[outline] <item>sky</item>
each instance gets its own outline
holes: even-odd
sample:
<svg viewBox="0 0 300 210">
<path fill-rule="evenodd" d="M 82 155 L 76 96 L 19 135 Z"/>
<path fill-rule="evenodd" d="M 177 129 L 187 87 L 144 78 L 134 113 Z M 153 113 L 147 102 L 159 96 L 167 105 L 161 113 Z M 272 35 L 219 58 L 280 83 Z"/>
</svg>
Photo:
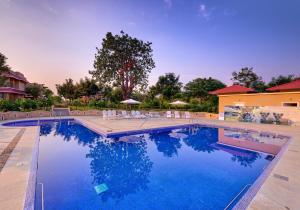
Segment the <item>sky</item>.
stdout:
<svg viewBox="0 0 300 210">
<path fill-rule="evenodd" d="M 41 83 L 55 90 L 55 84 L 62 83 L 66 78 L 71 78 L 75 81 L 89 75 L 88 71 L 93 69 L 94 55 L 97 47 L 101 47 L 101 42 L 107 32 L 118 33 L 122 30 L 134 37 L 153 43 L 153 53 L 156 66 L 150 74 L 150 84 L 154 84 L 159 76 L 168 72 L 174 72 L 180 75 L 180 79 L 184 83 L 199 77 L 212 77 L 220 80 L 229 85 L 232 71 L 237 71 L 246 66 L 253 67 L 255 72 L 268 82 L 273 76 L 293 74 L 300 75 L 300 0 L 148 0 L 0 0 L 0 51 L 8 58 L 7 63 L 15 70 L 24 73 L 29 81 Z"/>
</svg>

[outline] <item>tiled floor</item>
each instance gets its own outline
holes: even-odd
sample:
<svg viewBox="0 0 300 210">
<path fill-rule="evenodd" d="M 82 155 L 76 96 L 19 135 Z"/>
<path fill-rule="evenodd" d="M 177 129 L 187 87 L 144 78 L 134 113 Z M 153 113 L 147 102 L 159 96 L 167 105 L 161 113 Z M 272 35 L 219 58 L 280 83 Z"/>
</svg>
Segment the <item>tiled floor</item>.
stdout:
<svg viewBox="0 0 300 210">
<path fill-rule="evenodd" d="M 3 168 L 0 173 L 0 209 L 7 210 L 14 210 L 23 209 L 26 191 L 28 182 L 34 144 L 38 130 L 38 127 L 29 127 L 24 130 L 24 134 L 22 131 L 22 136 L 20 136 L 18 143 L 10 155 Z M 3 134 L 2 139 L 6 144 L 12 142 L 18 134 L 14 135 L 15 133 L 10 129 L 0 128 Z M 20 131 L 19 127 L 16 131 Z"/>
</svg>

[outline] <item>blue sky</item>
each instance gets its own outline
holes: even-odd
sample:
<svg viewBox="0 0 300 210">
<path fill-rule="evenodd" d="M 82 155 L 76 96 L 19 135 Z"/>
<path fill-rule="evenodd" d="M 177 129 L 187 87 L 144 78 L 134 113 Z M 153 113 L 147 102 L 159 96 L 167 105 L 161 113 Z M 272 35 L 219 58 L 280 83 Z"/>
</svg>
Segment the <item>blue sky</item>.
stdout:
<svg viewBox="0 0 300 210">
<path fill-rule="evenodd" d="M 108 1 L 100 0 L 96 1 L 86 0 L 79 1 L 47 0 L 0 0 L 0 51 L 8 57 L 8 63 L 16 70 L 23 72 L 30 81 L 43 83 L 54 89 L 55 85 L 70 77 L 77 81 L 82 77 L 87 76 L 92 67 L 96 47 L 101 45 L 101 40 L 108 31 L 116 33 L 122 30 L 131 35 L 144 40 L 153 42 L 154 55 L 156 66 L 150 76 L 150 83 L 154 83 L 159 75 L 168 72 L 173 72 L 180 74 L 181 80 L 185 83 L 197 77 L 213 77 L 230 84 L 231 72 L 246 66 L 250 66 L 268 82 L 272 76 L 283 74 L 300 74 L 300 0 L 294 0 L 189 0 L 115 0 Z"/>
</svg>

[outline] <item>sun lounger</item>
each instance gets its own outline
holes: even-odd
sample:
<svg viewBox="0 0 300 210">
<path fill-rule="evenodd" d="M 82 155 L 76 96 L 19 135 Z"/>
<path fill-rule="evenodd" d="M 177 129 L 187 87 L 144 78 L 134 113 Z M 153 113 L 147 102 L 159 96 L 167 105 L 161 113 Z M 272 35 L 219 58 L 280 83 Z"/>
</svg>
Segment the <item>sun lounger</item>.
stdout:
<svg viewBox="0 0 300 210">
<path fill-rule="evenodd" d="M 109 119 L 113 119 L 113 117 L 112 110 L 108 110 L 107 113 L 107 118 Z"/>
<path fill-rule="evenodd" d="M 172 118 L 172 114 L 171 111 L 167 111 L 166 114 L 167 119 L 168 118 Z"/>
<path fill-rule="evenodd" d="M 103 117 L 102 115 L 103 119 L 107 120 L 105 119 L 108 119 L 108 115 L 106 110 L 103 110 L 102 114 L 103 112 Z"/>
<path fill-rule="evenodd" d="M 176 119 L 180 119 L 180 113 L 177 111 L 175 111 L 174 114 L 174 118 Z"/>
<path fill-rule="evenodd" d="M 190 112 L 185 112 L 185 117 L 186 119 L 190 119 L 191 117 L 190 116 Z"/>
<path fill-rule="evenodd" d="M 146 115 L 141 114 L 140 111 L 136 111 L 135 114 L 135 118 L 142 119 L 146 118 Z"/>
<path fill-rule="evenodd" d="M 121 112 L 122 118 L 126 119 L 130 119 L 131 118 L 127 113 L 127 111 L 123 110 Z"/>
<path fill-rule="evenodd" d="M 136 118 L 136 111 L 135 110 L 131 110 L 131 116 L 132 118 Z"/>
<path fill-rule="evenodd" d="M 112 117 L 115 119 L 122 117 L 116 113 L 118 112 L 116 110 L 112 110 Z"/>
</svg>

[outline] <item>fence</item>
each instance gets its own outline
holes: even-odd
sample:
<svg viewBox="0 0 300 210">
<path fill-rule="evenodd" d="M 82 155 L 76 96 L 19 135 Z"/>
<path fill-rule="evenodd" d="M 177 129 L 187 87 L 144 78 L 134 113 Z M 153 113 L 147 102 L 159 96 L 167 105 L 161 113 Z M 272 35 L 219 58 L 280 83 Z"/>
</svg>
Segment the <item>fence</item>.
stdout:
<svg viewBox="0 0 300 210">
<path fill-rule="evenodd" d="M 37 110 L 38 111 L 24 112 L 19 112 L 15 111 L 9 112 L 0 112 L 0 121 L 7 120 L 23 119 L 30 118 L 50 117 L 54 117 L 58 115 L 56 115 L 52 112 L 51 111 L 47 111 Z M 74 111 L 70 111 L 68 115 L 71 116 L 102 116 L 102 111 L 100 110 L 88 110 L 84 111 L 76 110 L 72 110 Z M 209 113 L 203 112 L 191 112 L 191 117 L 194 118 L 201 118 L 214 119 L 218 119 L 218 114 Z M 166 114 L 165 113 L 165 111 L 159 111 L 160 115 Z M 142 111 L 143 113 L 147 113 L 149 111 Z M 67 116 L 63 114 L 62 114 L 61 116 Z"/>
</svg>

